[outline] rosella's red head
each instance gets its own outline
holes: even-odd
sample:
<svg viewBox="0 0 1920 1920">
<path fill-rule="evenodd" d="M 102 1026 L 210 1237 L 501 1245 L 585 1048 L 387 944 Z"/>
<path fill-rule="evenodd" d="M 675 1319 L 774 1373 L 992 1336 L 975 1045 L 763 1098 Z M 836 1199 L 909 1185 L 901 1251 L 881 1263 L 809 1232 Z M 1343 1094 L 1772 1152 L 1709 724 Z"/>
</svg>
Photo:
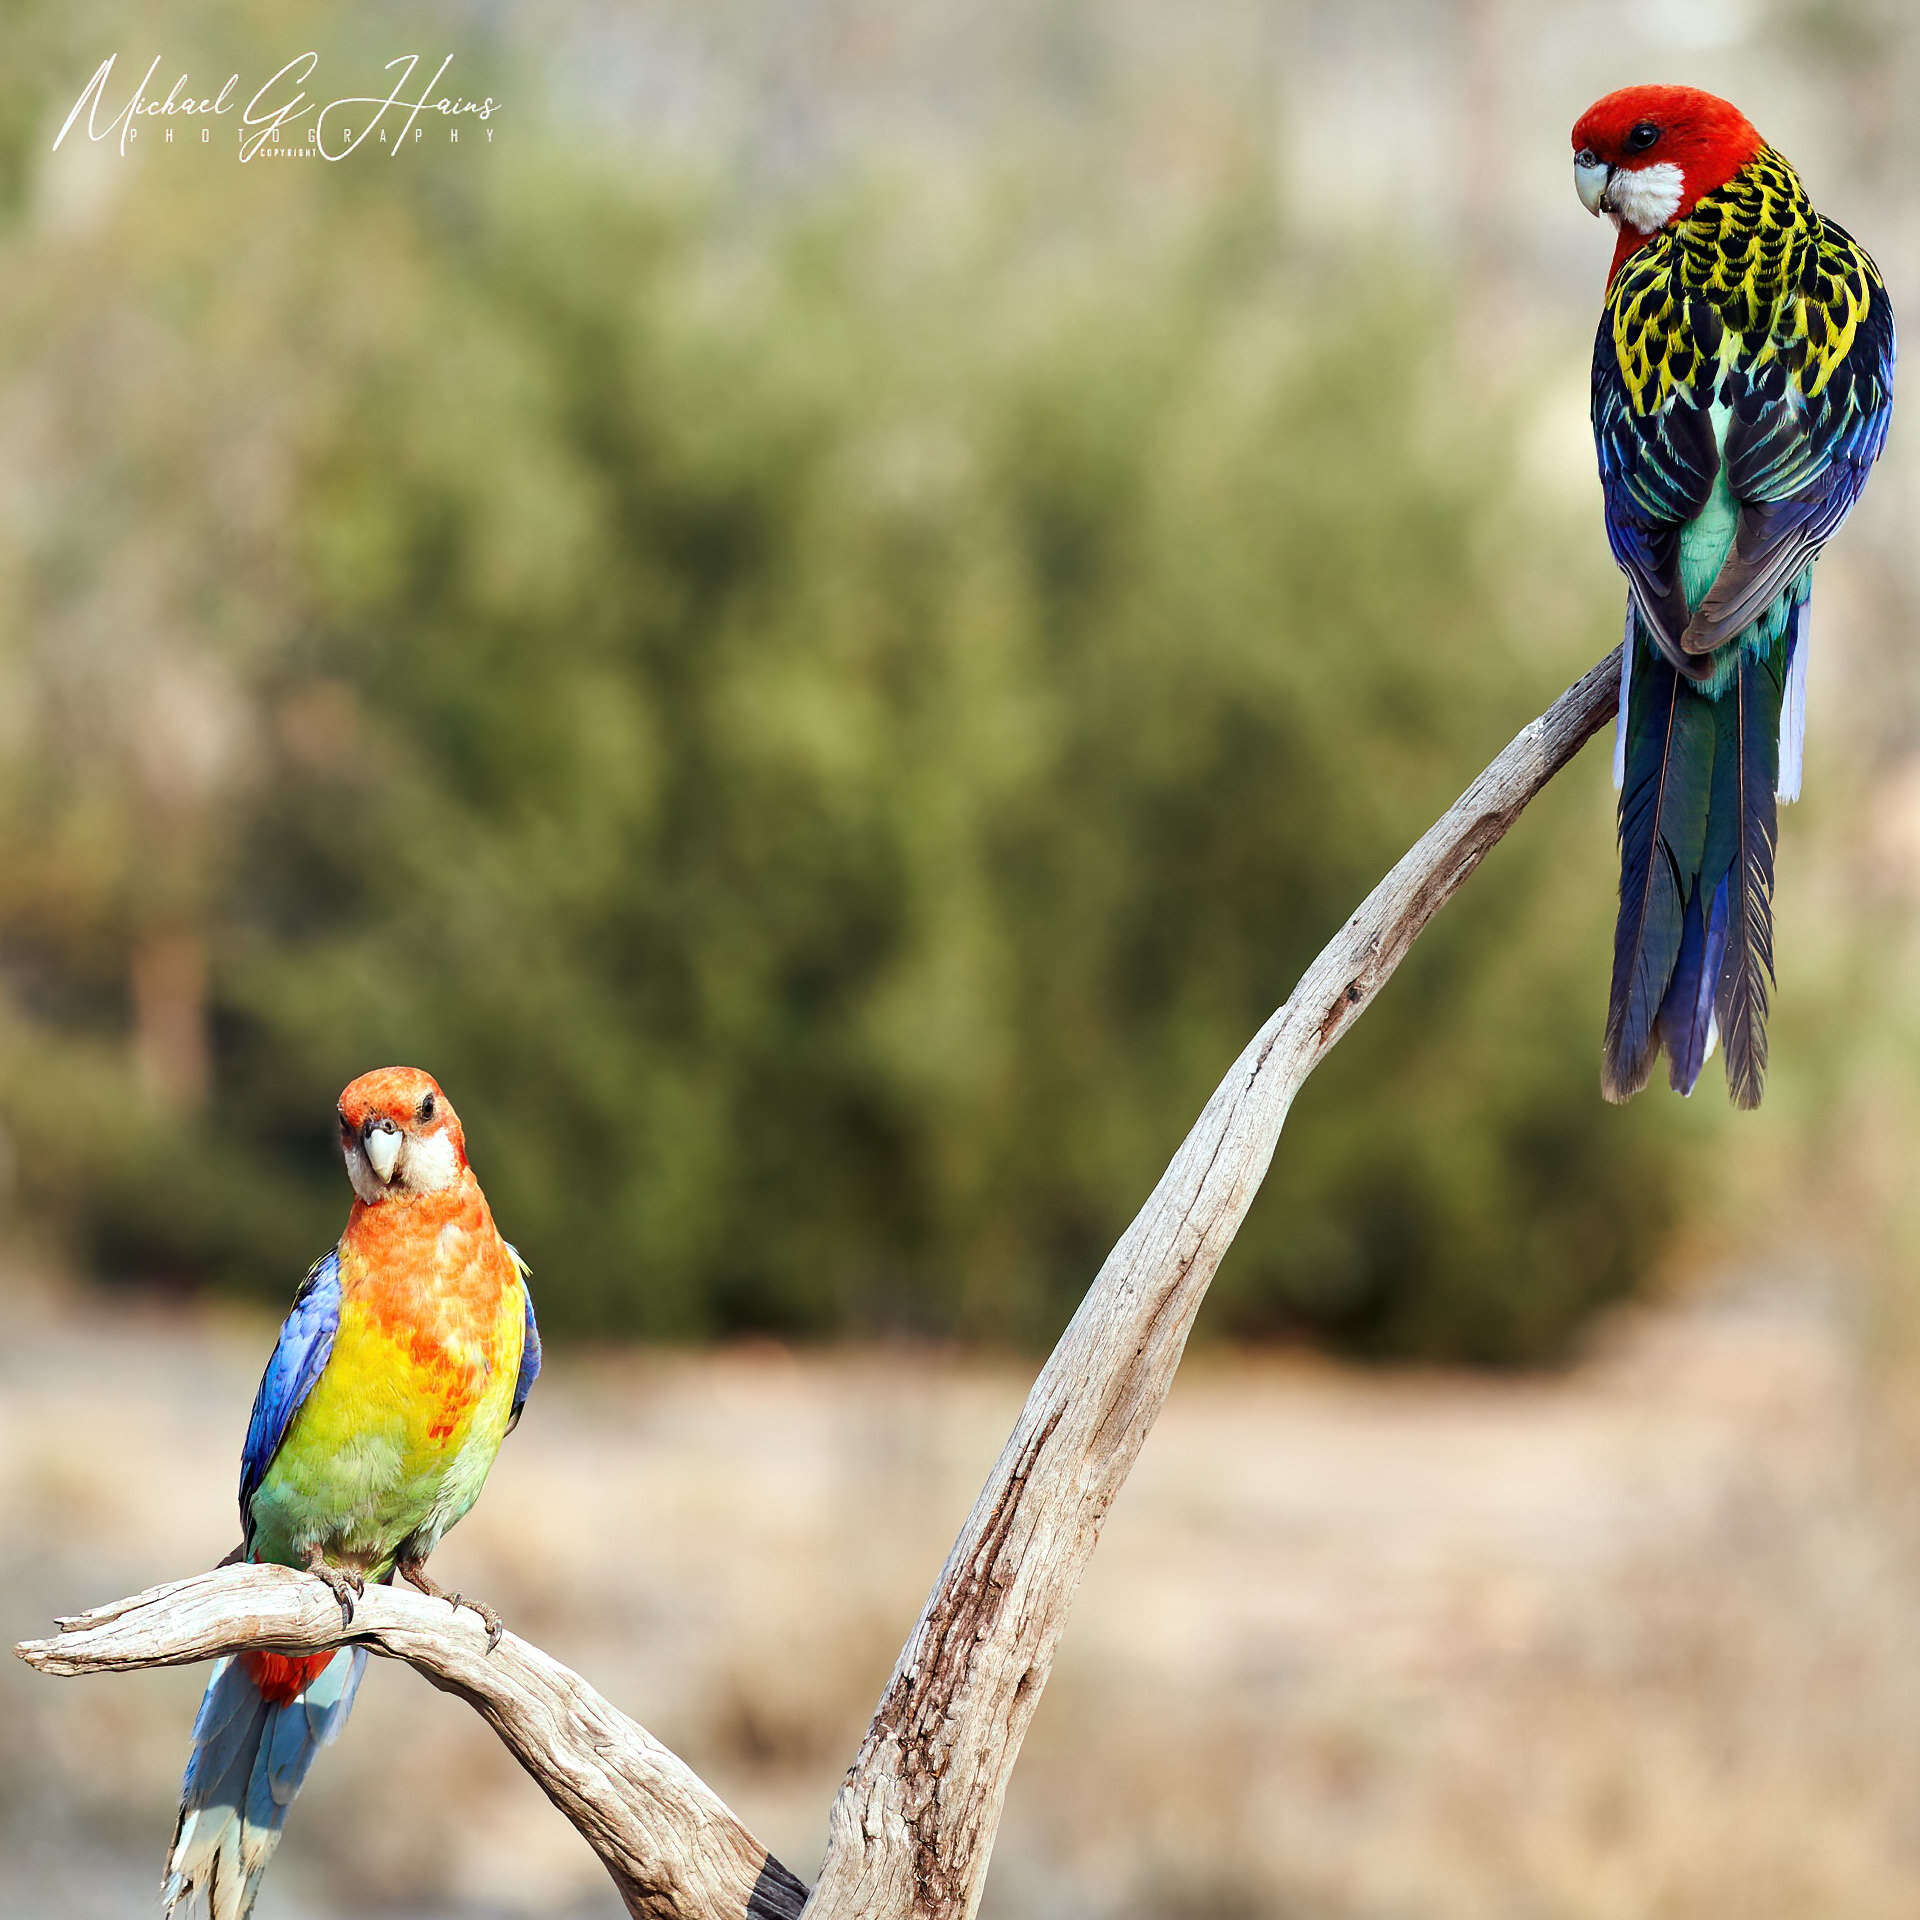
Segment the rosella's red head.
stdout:
<svg viewBox="0 0 1920 1920">
<path fill-rule="evenodd" d="M 1726 100 L 1689 87 L 1642 85 L 1610 93 L 1590 107 L 1572 129 L 1576 191 L 1590 213 L 1611 215 L 1620 231 L 1614 268 L 1665 225 L 1685 218 L 1704 195 L 1728 183 L 1760 150 L 1764 142 L 1746 118 Z"/>
<path fill-rule="evenodd" d="M 337 1105 L 341 1145 L 351 1183 L 359 1199 L 370 1206 L 397 1194 L 434 1192 L 453 1184 L 468 1165 L 461 1121 L 432 1077 L 419 1069 L 389 1066 L 360 1076 L 344 1090 Z"/>
</svg>

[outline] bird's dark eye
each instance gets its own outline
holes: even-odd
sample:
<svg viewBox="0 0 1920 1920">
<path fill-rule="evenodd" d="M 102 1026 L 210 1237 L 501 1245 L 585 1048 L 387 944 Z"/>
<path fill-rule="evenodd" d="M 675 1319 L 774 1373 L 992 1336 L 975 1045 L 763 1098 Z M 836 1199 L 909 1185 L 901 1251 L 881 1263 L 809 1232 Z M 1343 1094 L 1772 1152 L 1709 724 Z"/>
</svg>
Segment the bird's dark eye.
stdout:
<svg viewBox="0 0 1920 1920">
<path fill-rule="evenodd" d="M 435 1095 L 431 1092 L 427 1092 L 420 1101 L 418 1109 L 418 1120 L 423 1123 L 431 1120 L 436 1110 Z"/>
<path fill-rule="evenodd" d="M 353 1132 L 344 1110 L 337 1110 L 337 1119 L 343 1135 L 349 1135 Z"/>
<path fill-rule="evenodd" d="M 1654 123 L 1642 122 L 1636 124 L 1629 132 L 1624 143 L 1627 150 L 1636 153 L 1647 151 L 1660 140 L 1661 131 Z"/>
</svg>

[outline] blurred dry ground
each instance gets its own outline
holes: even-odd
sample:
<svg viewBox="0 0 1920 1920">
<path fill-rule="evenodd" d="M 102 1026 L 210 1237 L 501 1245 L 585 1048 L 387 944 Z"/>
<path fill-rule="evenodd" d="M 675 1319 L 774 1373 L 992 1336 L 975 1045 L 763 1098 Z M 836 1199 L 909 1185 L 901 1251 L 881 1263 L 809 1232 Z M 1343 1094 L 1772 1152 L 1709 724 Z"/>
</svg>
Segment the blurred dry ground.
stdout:
<svg viewBox="0 0 1920 1920">
<path fill-rule="evenodd" d="M 1852 1334 L 1800 1295 L 1750 1292 L 1622 1321 L 1584 1366 L 1555 1380 L 1371 1375 L 1300 1359 L 1195 1355 L 1106 1532 L 1013 1786 L 985 1911 L 999 1920 L 1502 1920 L 1891 1920 L 1920 1910 L 1920 1579 L 1900 1464 Z M 812 1873 L 828 1804 L 903 1634 L 1027 1386 L 1026 1366 L 902 1350 L 799 1355 L 759 1347 L 699 1356 L 643 1351 L 557 1354 L 476 1513 L 441 1551 L 441 1577 L 482 1593 L 686 1756 L 797 1871 Z M 232 1462 L 270 1327 L 163 1306 L 29 1291 L 18 1284 L 0 1364 L 0 1620 L 10 1641 L 64 1612 L 208 1563 L 231 1545 Z M 617 1915 L 588 1852 L 465 1710 L 400 1668 L 376 1665 L 344 1742 L 315 1769 L 262 1902 L 261 1917 Z M 56 1684 L 6 1662 L 0 1690 L 0 1911 L 51 1920 L 148 1912 L 201 1675 L 192 1671 Z"/>
</svg>

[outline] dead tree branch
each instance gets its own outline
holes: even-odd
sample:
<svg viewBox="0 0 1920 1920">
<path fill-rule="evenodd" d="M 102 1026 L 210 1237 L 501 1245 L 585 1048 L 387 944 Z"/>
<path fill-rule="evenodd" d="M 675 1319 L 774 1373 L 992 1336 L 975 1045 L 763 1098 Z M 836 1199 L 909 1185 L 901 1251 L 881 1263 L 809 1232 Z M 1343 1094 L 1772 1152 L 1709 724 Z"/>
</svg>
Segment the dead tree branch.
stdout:
<svg viewBox="0 0 1920 1920">
<path fill-rule="evenodd" d="M 1202 1298 L 1268 1170 L 1290 1103 L 1307 1076 L 1376 995 L 1424 928 L 1541 789 L 1606 721 L 1617 697 L 1617 651 L 1519 734 L 1388 874 L 1316 960 L 1222 1081 L 1153 1194 L 1108 1258 L 1040 1376 L 908 1640 L 831 1816 L 828 1852 L 807 1915 L 966 1920 L 978 1903 L 1007 1784 L 1098 1532 L 1165 1400 Z"/>
<path fill-rule="evenodd" d="M 784 1920 L 804 1910 L 810 1920 L 969 1920 L 978 1904 L 1007 1784 L 1100 1528 L 1165 1400 L 1202 1298 L 1265 1176 L 1293 1097 L 1317 1064 L 1380 990 L 1427 923 L 1613 710 L 1620 666 L 1617 650 L 1515 738 L 1379 884 L 1233 1064 L 1145 1206 L 1112 1252 L 1042 1372 L 925 1605 L 832 1810 L 821 1878 L 811 1897 L 690 1769 L 563 1666 L 510 1635 L 489 1658 L 480 1624 L 413 1593 L 370 1589 L 348 1631 L 327 1589 L 308 1576 L 273 1567 L 226 1568 L 103 1607 L 16 1651 L 45 1673 L 78 1674 L 196 1661 L 250 1647 L 309 1652 L 350 1639 L 415 1665 L 431 1682 L 471 1703 L 602 1858 L 632 1913 L 661 1920 Z"/>
<path fill-rule="evenodd" d="M 658 1920 L 790 1920 L 800 1912 L 806 1891 L 689 1767 L 569 1669 L 510 1633 L 490 1655 L 479 1617 L 413 1591 L 370 1585 L 347 1627 L 329 1589 L 310 1575 L 272 1565 L 233 1565 L 162 1586 L 60 1622 L 60 1634 L 15 1648 L 38 1671 L 66 1676 L 185 1664 L 253 1648 L 304 1654 L 351 1642 L 408 1662 L 434 1685 L 471 1705 L 600 1856 L 632 1915 Z"/>
</svg>

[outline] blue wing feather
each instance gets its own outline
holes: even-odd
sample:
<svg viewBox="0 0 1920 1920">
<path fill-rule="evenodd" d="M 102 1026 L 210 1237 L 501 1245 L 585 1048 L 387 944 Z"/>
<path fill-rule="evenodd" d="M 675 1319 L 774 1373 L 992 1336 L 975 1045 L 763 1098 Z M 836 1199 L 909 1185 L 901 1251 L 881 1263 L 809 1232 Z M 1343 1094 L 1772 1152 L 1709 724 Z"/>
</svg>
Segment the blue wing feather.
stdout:
<svg viewBox="0 0 1920 1920">
<path fill-rule="evenodd" d="M 242 1530 L 251 1545 L 250 1505 L 296 1413 L 326 1365 L 339 1324 L 341 1298 L 337 1250 L 328 1252 L 311 1267 L 297 1292 L 255 1396 L 243 1451 L 239 1495 Z"/>
<path fill-rule="evenodd" d="M 1809 396 L 1787 381 L 1778 361 L 1744 382 L 1730 382 L 1733 409 L 1724 446 L 1728 484 L 1740 507 L 1737 538 L 1718 578 L 1695 612 L 1686 644 L 1689 652 L 1704 652 L 1723 644 L 1757 621 L 1813 560 L 1852 510 L 1888 437 L 1897 346 L 1891 306 L 1877 278 L 1860 271 L 1870 297 L 1851 348 L 1816 394 Z"/>
<path fill-rule="evenodd" d="M 1612 313 L 1605 310 L 1596 336 L 1592 386 L 1592 419 L 1610 550 L 1630 583 L 1631 594 L 1652 639 L 1683 674 L 1694 671 L 1677 644 L 1689 616 L 1680 576 L 1680 529 L 1707 505 L 1721 461 L 1708 414 L 1681 394 L 1661 413 L 1642 417 L 1633 406 L 1614 347 Z"/>
<path fill-rule="evenodd" d="M 508 1250 L 522 1278 L 525 1304 L 523 1349 L 513 1397 L 507 1431 L 511 1432 L 519 1420 L 541 1367 L 542 1350 L 530 1288 L 530 1270 L 517 1251 L 509 1243 Z"/>
</svg>

